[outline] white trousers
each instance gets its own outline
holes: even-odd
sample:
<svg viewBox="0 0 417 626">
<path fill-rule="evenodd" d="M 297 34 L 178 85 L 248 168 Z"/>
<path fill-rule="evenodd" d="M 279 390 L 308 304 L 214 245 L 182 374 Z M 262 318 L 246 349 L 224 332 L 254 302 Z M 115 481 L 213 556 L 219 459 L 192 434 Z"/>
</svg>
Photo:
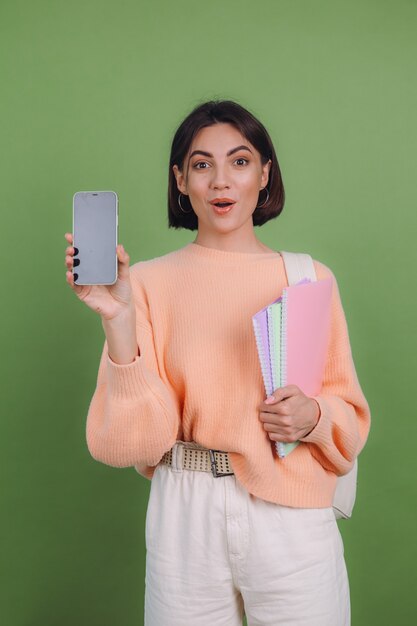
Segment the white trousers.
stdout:
<svg viewBox="0 0 417 626">
<path fill-rule="evenodd" d="M 158 465 L 152 479 L 146 519 L 145 626 L 241 626 L 244 612 L 249 626 L 350 626 L 350 606 L 349 587 L 342 540 L 332 508 L 304 509 L 286 507 L 259 499 L 251 494 L 233 476 L 215 477 L 209 472 L 186 470 L 174 466 Z"/>
</svg>

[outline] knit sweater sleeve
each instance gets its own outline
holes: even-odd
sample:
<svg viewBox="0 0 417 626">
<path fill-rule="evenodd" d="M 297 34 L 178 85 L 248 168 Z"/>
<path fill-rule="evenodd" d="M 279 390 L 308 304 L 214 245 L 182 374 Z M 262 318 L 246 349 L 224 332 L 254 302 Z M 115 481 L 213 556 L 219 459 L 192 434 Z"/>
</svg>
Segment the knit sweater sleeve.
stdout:
<svg viewBox="0 0 417 626">
<path fill-rule="evenodd" d="M 107 342 L 105 339 L 99 366 L 96 387 L 89 406 L 86 425 L 86 436 L 88 449 L 93 458 L 105 464 L 116 467 L 143 466 L 155 466 L 166 451 L 170 449 L 175 442 L 180 421 L 179 409 L 173 391 L 162 380 L 156 352 L 151 318 L 144 289 L 135 272 L 130 268 L 132 287 L 136 310 L 136 333 L 140 353 L 131 364 L 117 364 L 109 358 Z M 134 267 L 135 271 L 140 263 Z"/>
<path fill-rule="evenodd" d="M 316 271 L 318 279 L 331 276 L 333 280 L 331 331 L 328 355 L 320 394 L 314 397 L 320 408 L 320 414 L 318 422 L 314 429 L 301 440 L 309 446 L 312 455 L 323 467 L 339 476 L 346 474 L 352 469 L 356 458 L 366 443 L 370 427 L 370 409 L 360 386 L 354 365 L 345 316 L 336 279 L 331 270 L 315 260 Z"/>
</svg>

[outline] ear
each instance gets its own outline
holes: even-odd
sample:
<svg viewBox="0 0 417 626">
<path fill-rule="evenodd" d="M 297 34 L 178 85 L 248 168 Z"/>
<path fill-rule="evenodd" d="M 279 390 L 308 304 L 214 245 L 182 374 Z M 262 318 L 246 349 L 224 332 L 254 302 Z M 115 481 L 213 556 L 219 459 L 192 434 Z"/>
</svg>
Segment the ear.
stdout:
<svg viewBox="0 0 417 626">
<path fill-rule="evenodd" d="M 183 173 L 181 172 L 176 164 L 174 164 L 172 170 L 173 168 L 174 177 L 175 175 L 178 190 L 183 193 L 186 194 L 187 188 L 185 183 L 185 179 Z"/>
<path fill-rule="evenodd" d="M 262 166 L 262 175 L 261 182 L 262 188 L 266 187 L 267 184 L 269 179 L 269 173 L 272 163 L 270 159 L 266 164 Z"/>
</svg>

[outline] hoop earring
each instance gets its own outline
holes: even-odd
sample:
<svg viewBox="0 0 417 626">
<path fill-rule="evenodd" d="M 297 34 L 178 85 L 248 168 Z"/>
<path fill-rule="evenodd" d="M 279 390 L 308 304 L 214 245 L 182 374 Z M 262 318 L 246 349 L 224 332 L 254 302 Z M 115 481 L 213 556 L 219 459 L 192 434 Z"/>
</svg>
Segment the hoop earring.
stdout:
<svg viewBox="0 0 417 626">
<path fill-rule="evenodd" d="M 191 209 L 189 211 L 185 211 L 182 206 L 181 203 L 181 198 L 180 200 L 181 195 L 184 195 L 181 191 L 178 197 L 178 203 L 181 210 L 185 213 L 189 213 L 193 211 L 192 206 Z"/>
<path fill-rule="evenodd" d="M 255 209 L 255 210 L 261 208 L 266 205 L 269 199 L 269 193 L 267 188 L 265 187 L 260 191 L 265 190 L 266 190 L 267 196 L 265 200 L 261 205 L 257 205 Z"/>
</svg>

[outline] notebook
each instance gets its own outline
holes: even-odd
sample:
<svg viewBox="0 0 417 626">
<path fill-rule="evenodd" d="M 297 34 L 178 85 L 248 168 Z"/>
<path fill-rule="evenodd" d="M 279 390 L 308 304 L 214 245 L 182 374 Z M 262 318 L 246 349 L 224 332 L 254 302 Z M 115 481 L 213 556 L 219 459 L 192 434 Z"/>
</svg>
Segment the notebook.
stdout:
<svg viewBox="0 0 417 626">
<path fill-rule="evenodd" d="M 282 296 L 255 314 L 252 318 L 253 326 L 262 376 L 267 396 L 272 395 L 275 389 L 291 384 L 297 385 L 308 396 L 312 397 L 320 393 L 323 377 L 330 333 L 332 277 L 312 282 L 309 278 L 284 288 Z M 276 450 L 279 457 L 283 458 L 298 446 L 299 442 L 290 443 L 276 442 Z"/>
</svg>

